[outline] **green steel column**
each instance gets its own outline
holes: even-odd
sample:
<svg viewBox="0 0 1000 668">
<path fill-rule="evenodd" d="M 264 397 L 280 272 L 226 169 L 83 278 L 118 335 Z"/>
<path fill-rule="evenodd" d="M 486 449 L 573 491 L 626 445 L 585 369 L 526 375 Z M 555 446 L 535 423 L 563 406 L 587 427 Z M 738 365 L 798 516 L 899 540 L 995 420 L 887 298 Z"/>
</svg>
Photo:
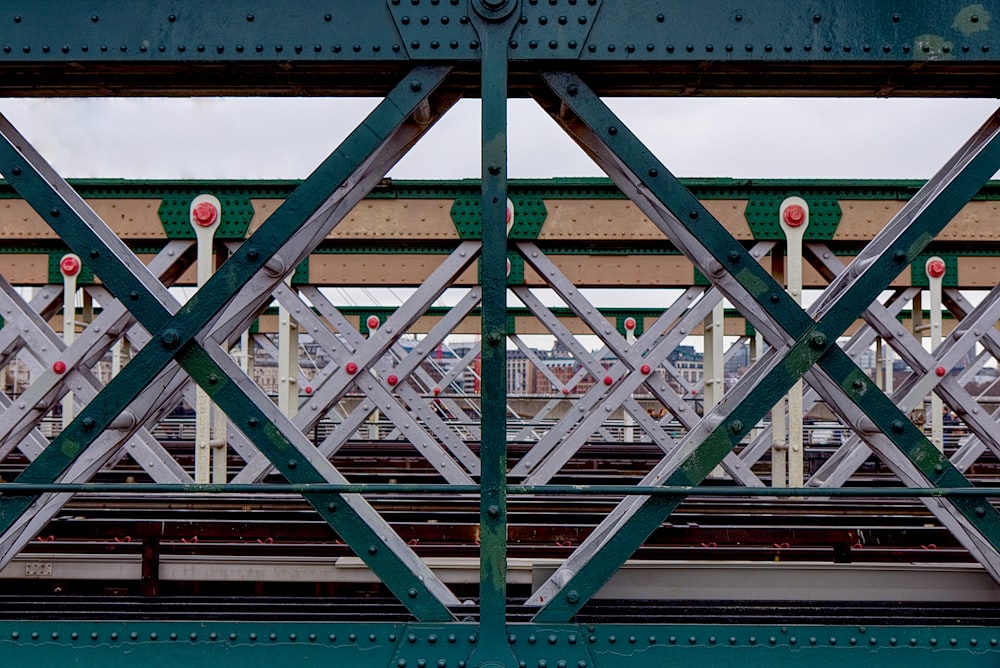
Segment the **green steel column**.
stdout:
<svg viewBox="0 0 1000 668">
<path fill-rule="evenodd" d="M 482 44 L 481 78 L 482 94 L 482 208 L 483 230 L 482 273 L 482 395 L 480 585 L 481 656 L 485 665 L 515 665 L 506 641 L 506 550 L 507 546 L 506 487 L 507 456 L 506 447 L 506 271 L 507 251 L 506 220 L 507 182 L 507 49 L 518 0 L 473 0 L 472 4 L 481 19 L 478 27 Z M 508 656 L 509 662 L 500 661 L 502 656 Z"/>
</svg>

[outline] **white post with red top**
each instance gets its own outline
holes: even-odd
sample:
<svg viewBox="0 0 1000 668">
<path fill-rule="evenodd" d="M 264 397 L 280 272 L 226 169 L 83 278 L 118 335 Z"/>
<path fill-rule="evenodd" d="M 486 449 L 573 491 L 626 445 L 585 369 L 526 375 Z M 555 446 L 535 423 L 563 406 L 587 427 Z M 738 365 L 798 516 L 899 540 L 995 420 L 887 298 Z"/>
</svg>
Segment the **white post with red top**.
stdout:
<svg viewBox="0 0 1000 668">
<path fill-rule="evenodd" d="M 942 258 L 936 256 L 928 259 L 924 266 L 928 279 L 930 303 L 930 344 L 932 352 L 940 345 L 942 337 L 943 316 L 942 311 L 942 300 L 943 278 L 946 272 L 946 264 Z M 939 451 L 944 451 L 943 416 L 943 403 L 941 397 L 935 392 L 931 392 L 930 408 L 931 441 Z M 933 371 L 939 376 L 944 376 L 948 371 L 943 367 L 939 366 Z"/>
<path fill-rule="evenodd" d="M 222 411 L 213 405 L 205 391 L 200 386 L 196 388 L 195 425 L 195 483 L 225 483 L 227 479 L 227 455 L 226 418 Z M 197 246 L 197 284 L 200 289 L 209 279 L 214 271 L 214 257 L 213 252 L 214 238 L 221 222 L 221 203 L 213 195 L 203 194 L 192 199 L 190 210 L 190 221 L 195 234 Z"/>
<path fill-rule="evenodd" d="M 369 417 L 368 423 L 368 439 L 372 441 L 376 441 L 380 439 L 380 434 L 379 423 L 381 418 L 379 409 L 377 407 Z M 366 322 L 369 337 L 373 336 L 376 332 L 381 323 L 380 318 L 373 314 L 367 317 Z M 395 386 L 395 381 L 389 384 Z"/>
<path fill-rule="evenodd" d="M 634 417 L 625 409 L 623 419 L 624 423 L 623 436 L 623 442 L 631 444 L 634 440 Z M 632 317 L 628 317 L 623 321 L 626 337 L 626 341 L 630 348 L 636 343 L 636 335 L 637 321 Z"/>
<path fill-rule="evenodd" d="M 63 298 L 63 340 L 68 348 L 75 339 L 76 317 L 76 296 L 78 279 L 82 266 L 79 256 L 71 253 L 63 256 L 60 261 L 59 268 L 64 283 Z M 64 429 L 72 422 L 74 415 L 74 398 L 72 392 L 67 392 L 62 400 L 62 425 Z M 66 364 L 59 362 L 55 364 L 62 364 L 62 371 L 54 366 L 55 373 L 64 373 Z"/>
<path fill-rule="evenodd" d="M 297 412 L 298 406 L 299 339 L 298 332 L 298 325 L 287 308 L 279 304 L 278 313 L 278 387 L 277 398 L 279 410 L 289 417 L 293 417 Z M 284 281 L 287 285 L 291 286 L 291 276 Z"/>
<path fill-rule="evenodd" d="M 779 208 L 779 221 L 786 238 L 786 247 L 787 269 L 786 274 L 787 290 L 796 303 L 801 305 L 803 284 L 803 238 L 809 222 L 808 204 L 801 197 L 789 197 L 784 200 Z M 788 414 L 788 452 L 787 483 L 789 487 L 804 487 L 803 392 L 802 380 L 798 380 L 790 389 L 787 396 Z"/>
</svg>

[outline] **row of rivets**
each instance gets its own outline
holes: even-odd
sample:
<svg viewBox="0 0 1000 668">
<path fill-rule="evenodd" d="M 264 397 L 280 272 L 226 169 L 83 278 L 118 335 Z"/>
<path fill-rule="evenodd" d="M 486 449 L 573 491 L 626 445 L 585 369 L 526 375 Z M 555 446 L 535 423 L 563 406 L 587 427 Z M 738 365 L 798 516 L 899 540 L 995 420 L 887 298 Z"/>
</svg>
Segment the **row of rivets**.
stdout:
<svg viewBox="0 0 1000 668">
<path fill-rule="evenodd" d="M 140 635 L 137 631 L 133 631 L 128 634 L 128 640 L 139 641 Z M 16 630 L 10 633 L 10 639 L 15 640 L 21 640 L 22 633 Z M 288 641 L 295 642 L 299 640 L 298 633 L 292 632 L 287 635 Z M 116 630 L 107 635 L 110 640 L 116 641 L 120 639 L 120 635 Z M 246 637 L 254 643 L 261 637 L 255 632 L 251 632 Z M 211 632 L 205 637 L 211 641 L 219 640 L 219 633 Z M 101 639 L 98 631 L 93 631 L 88 634 L 90 639 L 95 641 Z M 41 634 L 37 631 L 33 631 L 29 634 L 30 640 L 40 640 Z M 195 642 L 199 640 L 199 633 L 191 632 L 188 636 L 189 641 Z M 347 637 L 348 642 L 355 642 L 359 639 L 357 633 L 350 633 Z M 273 642 L 278 641 L 279 637 L 277 633 L 271 632 L 266 638 Z M 315 642 L 319 639 L 317 633 L 310 633 L 307 637 L 309 642 Z M 58 631 L 53 631 L 48 636 L 53 640 L 59 640 L 61 636 Z M 148 638 L 155 641 L 160 637 L 158 632 L 153 631 L 148 634 Z M 394 642 L 398 639 L 394 632 L 387 635 L 387 642 Z M 229 633 L 227 637 L 231 641 L 236 641 L 240 638 L 237 633 Z M 171 632 L 167 637 L 173 641 L 179 640 L 179 635 L 175 632 Z M 73 640 L 79 640 L 80 632 L 72 631 L 69 636 Z M 338 639 L 336 634 L 330 633 L 327 637 L 328 642 L 334 642 Z M 377 642 L 377 634 L 369 634 L 367 638 L 369 642 Z M 449 636 L 449 641 L 454 643 L 453 636 Z M 470 642 L 474 642 L 474 636 L 470 636 Z"/>
<path fill-rule="evenodd" d="M 329 46 L 330 53 L 339 54 L 345 50 L 339 43 Z M 432 40 L 426 43 L 431 49 L 439 49 L 443 44 L 438 40 Z M 674 44 L 667 44 L 663 50 L 670 55 L 679 50 Z M 412 50 L 422 49 L 423 43 L 414 39 L 409 45 Z M 210 48 L 202 43 L 192 48 L 199 53 L 204 53 Z M 297 44 L 292 47 L 296 54 L 302 54 L 307 48 L 301 44 Z M 638 48 L 633 44 L 627 44 L 623 48 L 626 53 L 634 53 Z M 93 47 L 103 53 L 114 50 L 106 44 Z M 237 43 L 233 48 L 238 53 L 247 52 L 247 46 Z M 10 43 L 2 47 L 3 53 L 10 54 L 16 50 Z M 65 44 L 58 48 L 64 55 L 73 51 L 70 45 Z M 361 44 L 353 44 L 350 50 L 358 54 L 365 49 Z M 315 43 L 311 48 L 314 53 L 322 53 L 325 46 Z M 257 53 L 262 53 L 268 48 L 261 44 L 256 44 L 252 49 Z M 762 48 L 765 53 L 775 52 L 775 46 L 766 43 Z M 452 49 L 459 49 L 460 43 L 456 40 L 448 40 L 448 46 Z M 691 43 L 682 48 L 688 53 L 693 53 L 698 48 Z M 372 53 L 380 53 L 383 47 L 377 43 L 370 46 Z M 285 45 L 278 44 L 273 46 L 274 53 L 285 52 Z M 227 46 L 217 45 L 213 48 L 217 54 L 225 53 Z M 880 50 L 886 54 L 892 53 L 894 47 L 884 44 Z M 714 53 L 716 48 L 712 43 L 704 46 L 705 53 Z M 481 44 L 476 40 L 471 40 L 468 47 L 476 51 Z M 47 55 L 52 51 L 51 45 L 41 45 L 40 50 Z M 733 44 L 726 44 L 723 48 L 728 54 L 737 49 Z M 645 51 L 652 53 L 658 48 L 652 43 L 645 45 Z M 551 40 L 546 43 L 551 50 L 559 47 L 558 41 Z M 20 50 L 26 54 L 32 53 L 32 45 L 23 45 Z M 823 44 L 822 51 L 829 53 L 835 49 L 831 44 Z M 129 50 L 128 44 L 120 44 L 117 50 L 126 54 Z M 538 48 L 540 41 L 532 40 L 527 43 L 530 49 Z M 178 53 L 187 53 L 188 45 L 175 46 Z M 905 54 L 912 53 L 911 45 L 903 45 L 900 50 Z M 597 53 L 598 46 L 590 43 L 586 49 L 591 53 Z M 803 52 L 809 53 L 813 51 L 813 44 L 802 45 Z M 85 44 L 78 48 L 83 53 L 90 53 L 91 46 Z M 513 39 L 509 44 L 510 49 L 519 49 L 520 43 Z M 617 52 L 618 45 L 610 44 L 606 47 L 609 53 Z M 872 53 L 873 47 L 866 44 L 860 48 L 865 53 Z M 979 47 L 983 53 L 989 53 L 992 46 L 985 44 Z M 843 53 L 851 53 L 854 48 L 850 45 L 842 45 Z M 571 39 L 566 46 L 571 49 L 577 49 L 578 43 Z M 138 52 L 147 53 L 151 49 L 146 45 L 139 45 Z M 748 53 L 755 51 L 755 45 L 747 44 L 743 48 Z M 964 53 L 969 53 L 973 48 L 969 45 L 964 45 L 959 48 Z M 920 46 L 923 53 L 931 53 L 931 47 L 925 44 Z M 401 46 L 395 43 L 390 49 L 395 53 L 401 52 Z M 947 45 L 941 47 L 942 53 L 951 53 L 953 49 Z M 782 50 L 790 54 L 795 48 L 786 44 Z M 164 53 L 168 50 L 164 44 L 157 47 L 159 53 Z"/>
</svg>

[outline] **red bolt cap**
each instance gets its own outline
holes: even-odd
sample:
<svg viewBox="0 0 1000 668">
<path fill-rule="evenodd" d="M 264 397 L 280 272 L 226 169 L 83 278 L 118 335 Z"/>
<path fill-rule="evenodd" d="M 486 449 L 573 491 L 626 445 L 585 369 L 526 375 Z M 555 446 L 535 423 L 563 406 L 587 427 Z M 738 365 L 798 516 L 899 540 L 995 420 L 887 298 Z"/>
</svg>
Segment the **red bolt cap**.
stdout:
<svg viewBox="0 0 1000 668">
<path fill-rule="evenodd" d="M 624 325 L 625 329 L 631 331 L 636 329 L 637 324 L 635 319 L 631 317 L 625 318 Z"/>
<path fill-rule="evenodd" d="M 613 382 L 613 378 L 609 375 L 604 377 L 604 384 L 607 385 L 611 385 Z"/>
<path fill-rule="evenodd" d="M 651 371 L 651 367 L 647 364 L 643 364 L 640 368 L 641 373 L 645 375 L 648 375 Z"/>
<path fill-rule="evenodd" d="M 390 386 L 394 386 L 397 385 L 398 381 L 398 377 L 394 374 L 387 376 L 387 382 Z"/>
<path fill-rule="evenodd" d="M 513 203 L 508 200 L 506 208 L 506 223 L 509 225 L 513 219 L 514 213 Z"/>
<path fill-rule="evenodd" d="M 358 365 L 354 362 L 349 362 L 345 365 L 345 369 L 347 373 L 353 375 L 357 373 L 358 369 Z"/>
<path fill-rule="evenodd" d="M 802 225 L 805 221 L 806 212 L 802 206 L 796 204 L 792 204 L 785 208 L 783 215 L 784 222 L 791 227 L 797 227 Z"/>
<path fill-rule="evenodd" d="M 367 318 L 367 326 L 369 330 L 377 329 L 380 325 L 380 320 L 378 316 L 372 315 Z"/>
<path fill-rule="evenodd" d="M 66 371 L 67 367 L 64 361 L 60 360 L 54 362 L 52 368 L 54 372 L 58 374 L 62 374 Z"/>
<path fill-rule="evenodd" d="M 927 262 L 926 269 L 929 276 L 935 278 L 939 278 L 943 276 L 946 270 L 946 266 L 943 260 L 939 258 L 932 258 Z"/>
<path fill-rule="evenodd" d="M 310 386 L 306 386 L 304 389 L 305 393 L 308 394 L 312 394 L 313 392 L 313 388 Z"/>
<path fill-rule="evenodd" d="M 946 375 L 947 371 L 944 366 L 937 366 L 935 370 L 935 372 L 938 377 L 942 377 Z"/>
<path fill-rule="evenodd" d="M 562 387 L 562 392 L 564 395 L 568 395 L 570 393 L 570 389 L 566 387 L 564 387 L 563 389 Z"/>
<path fill-rule="evenodd" d="M 197 225 L 204 227 L 208 227 L 215 223 L 218 217 L 218 211 L 212 203 L 208 202 L 201 202 L 194 207 L 192 211 L 192 218 Z"/>
<path fill-rule="evenodd" d="M 437 396 L 441 393 L 441 389 L 439 387 L 435 387 L 434 389 L 433 387 L 433 393 L 436 397 Z"/>
<path fill-rule="evenodd" d="M 61 273 L 65 276 L 74 276 L 78 274 L 81 268 L 81 264 L 79 258 L 73 254 L 64 255 L 60 262 L 59 266 Z"/>
</svg>

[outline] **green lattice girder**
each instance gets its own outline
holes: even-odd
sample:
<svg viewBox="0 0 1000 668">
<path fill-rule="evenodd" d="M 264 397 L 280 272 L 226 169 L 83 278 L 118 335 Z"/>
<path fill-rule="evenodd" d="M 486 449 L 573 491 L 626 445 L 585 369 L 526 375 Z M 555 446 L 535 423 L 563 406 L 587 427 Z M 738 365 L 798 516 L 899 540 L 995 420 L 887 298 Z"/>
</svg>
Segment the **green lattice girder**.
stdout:
<svg viewBox="0 0 1000 668">
<path fill-rule="evenodd" d="M 0 652 L 9 668 L 27 668 L 40 665 L 100 668 L 140 665 L 157 668 L 227 662 L 250 668 L 292 665 L 333 665 L 357 668 L 418 668 L 473 668 L 478 665 L 474 656 L 484 641 L 477 625 L 455 623 L 442 625 L 377 623 L 185 621 L 18 621 L 0 621 Z M 847 664 L 928 668 L 976 668 L 995 665 L 1000 629 L 984 625 L 926 626 L 899 624 L 893 626 L 765 624 L 621 624 L 539 625 L 509 624 L 504 639 L 517 665 L 577 668 L 644 668 L 657 665 L 750 666 L 840 668 Z"/>
<path fill-rule="evenodd" d="M 116 255 L 129 252 L 101 237 L 96 223 L 86 220 L 72 194 L 61 192 L 48 168 L 6 138 L 0 144 L 0 171 L 71 248 L 89 261 L 95 273 L 153 335 L 152 342 L 140 350 L 119 375 L 112 380 L 17 478 L 18 482 L 52 482 L 62 475 L 92 442 L 171 361 L 176 360 L 289 481 L 322 482 L 324 478 L 309 461 L 301 461 L 290 441 L 245 393 L 238 378 L 230 378 L 194 340 L 235 295 L 325 202 L 336 188 L 381 148 L 447 74 L 447 67 L 416 68 L 309 177 L 174 316 L 137 276 L 137 259 Z M 422 578 L 398 562 L 398 557 L 384 547 L 384 539 L 355 514 L 349 503 L 336 493 L 304 496 L 419 618 L 430 620 L 452 619 L 451 613 L 429 592 Z M 0 496 L 0 528 L 4 531 L 39 498 L 33 495 L 13 496 Z"/>
<path fill-rule="evenodd" d="M 667 208 L 712 257 L 711 261 L 738 283 L 759 308 L 773 316 L 793 342 L 791 348 L 762 373 L 738 404 L 729 409 L 688 457 L 674 471 L 657 482 L 664 485 L 698 485 L 808 370 L 818 364 L 933 486 L 971 486 L 970 482 L 958 471 L 841 350 L 836 341 L 889 283 L 912 261 L 996 171 L 1000 160 L 1000 143 L 992 118 L 984 128 L 978 153 L 964 147 L 971 157 L 964 163 L 950 165 L 947 172 L 954 177 L 931 195 L 892 243 L 892 249 L 871 260 L 842 286 L 836 301 L 814 321 L 702 205 L 575 74 L 558 72 L 545 75 L 547 83 L 579 120 L 618 159 L 640 190 Z M 538 621 L 565 621 L 575 614 L 682 501 L 649 498 L 604 541 L 593 558 L 571 572 L 561 595 L 549 597 L 534 619 Z M 953 506 L 996 548 L 1000 548 L 1000 515 L 992 505 L 955 499 Z"/>
</svg>

